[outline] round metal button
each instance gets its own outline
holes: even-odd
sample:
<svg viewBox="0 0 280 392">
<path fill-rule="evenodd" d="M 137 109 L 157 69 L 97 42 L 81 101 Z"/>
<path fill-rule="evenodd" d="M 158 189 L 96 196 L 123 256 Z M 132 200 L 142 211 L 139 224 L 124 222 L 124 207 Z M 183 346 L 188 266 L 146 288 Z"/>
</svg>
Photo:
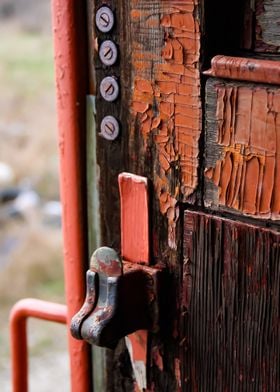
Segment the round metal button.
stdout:
<svg viewBox="0 0 280 392">
<path fill-rule="evenodd" d="M 102 32 L 106 33 L 112 30 L 114 23 L 114 15 L 112 11 L 109 7 L 105 6 L 103 6 L 97 10 L 96 16 L 95 21 L 96 19 L 96 25 L 98 29 Z"/>
<path fill-rule="evenodd" d="M 116 44 L 112 41 L 110 40 L 106 40 L 105 42 L 104 40 L 100 46 L 99 53 L 100 60 L 102 61 L 103 65 L 104 64 L 108 66 L 111 66 L 116 63 L 118 54 L 117 48 Z"/>
<path fill-rule="evenodd" d="M 116 139 L 118 137 L 120 129 L 118 121 L 116 118 L 110 115 L 109 115 L 105 117 L 104 117 L 101 123 L 101 130 L 100 134 L 106 139 L 111 141 Z"/>
<path fill-rule="evenodd" d="M 100 88 L 100 92 L 102 96 L 106 101 L 111 102 L 117 99 L 117 98 L 119 94 L 119 85 L 117 81 L 114 77 L 108 76 L 110 77 L 106 77 L 101 81 Z"/>
</svg>

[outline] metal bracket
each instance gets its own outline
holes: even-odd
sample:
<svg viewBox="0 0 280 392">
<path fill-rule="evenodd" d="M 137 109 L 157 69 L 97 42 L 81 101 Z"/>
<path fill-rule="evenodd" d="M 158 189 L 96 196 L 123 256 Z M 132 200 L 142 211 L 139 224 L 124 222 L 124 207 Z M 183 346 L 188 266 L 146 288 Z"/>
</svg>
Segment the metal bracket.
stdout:
<svg viewBox="0 0 280 392">
<path fill-rule="evenodd" d="M 81 309 L 73 318 L 71 324 L 71 332 L 74 338 L 85 340 L 92 344 L 110 348 L 114 348 L 117 344 L 119 339 L 135 331 L 146 329 L 156 332 L 159 327 L 159 299 L 158 295 L 161 270 L 129 262 L 122 262 L 114 250 L 107 247 L 103 247 L 96 250 L 92 256 L 90 264 L 90 269 L 87 273 L 87 294 L 84 304 Z"/>
</svg>

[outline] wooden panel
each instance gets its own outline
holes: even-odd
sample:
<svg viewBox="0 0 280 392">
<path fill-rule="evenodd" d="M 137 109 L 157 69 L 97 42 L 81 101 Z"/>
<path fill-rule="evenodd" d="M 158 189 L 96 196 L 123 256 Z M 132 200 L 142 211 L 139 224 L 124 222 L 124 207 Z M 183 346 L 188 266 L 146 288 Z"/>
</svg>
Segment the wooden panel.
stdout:
<svg viewBox="0 0 280 392">
<path fill-rule="evenodd" d="M 276 392 L 280 390 L 279 313 L 280 267 L 280 234 L 253 226 L 194 212 L 187 211 L 185 215 L 184 250 L 184 266 L 182 300 L 181 344 L 182 350 L 181 368 L 183 384 L 182 391 L 222 391 L 263 391 Z"/>
<path fill-rule="evenodd" d="M 230 82 L 213 79 L 207 82 L 206 97 L 206 114 L 205 187 L 205 203 L 207 207 L 215 208 L 228 209 L 259 218 L 266 218 L 279 219 L 280 215 L 279 191 L 280 181 L 280 90 L 272 86 L 258 85 Z"/>
</svg>

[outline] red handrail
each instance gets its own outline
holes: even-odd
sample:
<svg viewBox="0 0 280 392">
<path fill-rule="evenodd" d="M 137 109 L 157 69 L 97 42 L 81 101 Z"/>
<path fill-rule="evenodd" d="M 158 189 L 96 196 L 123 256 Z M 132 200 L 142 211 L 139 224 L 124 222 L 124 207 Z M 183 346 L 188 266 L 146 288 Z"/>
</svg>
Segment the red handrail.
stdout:
<svg viewBox="0 0 280 392">
<path fill-rule="evenodd" d="M 88 87 L 87 24 L 87 2 L 72 0 L 52 0 L 52 11 L 55 57 L 58 128 L 59 134 L 60 180 L 61 199 L 63 208 L 64 268 L 67 311 L 67 324 L 69 325 L 72 317 L 82 306 L 85 296 L 85 273 L 87 269 L 87 235 L 86 206 L 85 167 L 85 155 L 82 151 L 85 147 L 86 111 L 86 96 Z M 71 384 L 71 391 L 76 392 L 88 392 L 92 390 L 91 360 L 91 348 L 89 344 L 83 341 L 77 341 L 69 334 L 69 345 Z"/>
<path fill-rule="evenodd" d="M 10 328 L 11 350 L 11 358 L 12 384 L 13 392 L 28 392 L 28 356 L 27 333 L 27 327 L 26 329 L 27 319 L 30 317 L 66 324 L 67 320 L 67 309 L 65 305 L 34 299 L 31 299 L 23 299 L 17 302 L 13 307 L 10 314 Z"/>
<path fill-rule="evenodd" d="M 27 317 L 36 317 L 69 324 L 72 316 L 78 311 L 83 302 L 85 294 L 85 281 L 84 276 L 87 257 L 85 206 L 84 200 L 86 193 L 83 180 L 84 174 L 82 145 L 84 141 L 86 118 L 85 104 L 88 84 L 87 75 L 87 56 L 86 1 L 80 2 L 73 0 L 52 0 L 53 29 L 54 33 L 55 60 L 57 95 L 57 110 L 59 130 L 60 172 L 60 185 L 63 210 L 64 262 L 67 309 L 64 305 L 51 304 L 43 301 L 27 299 L 18 302 L 11 311 L 11 338 L 14 392 L 27 392 L 28 384 L 27 379 L 28 357 L 27 359 L 26 321 Z M 85 342 L 74 340 L 69 333 L 69 345 L 71 384 L 71 391 L 76 392 L 88 392 L 92 390 L 90 345 Z"/>
</svg>

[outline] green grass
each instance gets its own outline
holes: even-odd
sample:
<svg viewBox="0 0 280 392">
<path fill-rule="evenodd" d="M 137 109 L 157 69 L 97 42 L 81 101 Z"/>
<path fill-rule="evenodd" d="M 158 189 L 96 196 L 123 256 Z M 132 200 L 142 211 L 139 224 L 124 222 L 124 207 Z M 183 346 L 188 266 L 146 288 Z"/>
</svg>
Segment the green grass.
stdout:
<svg viewBox="0 0 280 392">
<path fill-rule="evenodd" d="M 53 46 L 52 43 L 52 38 L 45 35 L 33 34 L 26 32 L 15 32 L 9 34 L 9 38 L 2 35 L 0 47 L 0 72 L 1 88 L 5 87 L 9 90 L 9 86 L 16 86 L 17 93 L 26 97 L 35 93 L 42 89 L 48 89 L 53 88 L 54 84 Z"/>
</svg>

